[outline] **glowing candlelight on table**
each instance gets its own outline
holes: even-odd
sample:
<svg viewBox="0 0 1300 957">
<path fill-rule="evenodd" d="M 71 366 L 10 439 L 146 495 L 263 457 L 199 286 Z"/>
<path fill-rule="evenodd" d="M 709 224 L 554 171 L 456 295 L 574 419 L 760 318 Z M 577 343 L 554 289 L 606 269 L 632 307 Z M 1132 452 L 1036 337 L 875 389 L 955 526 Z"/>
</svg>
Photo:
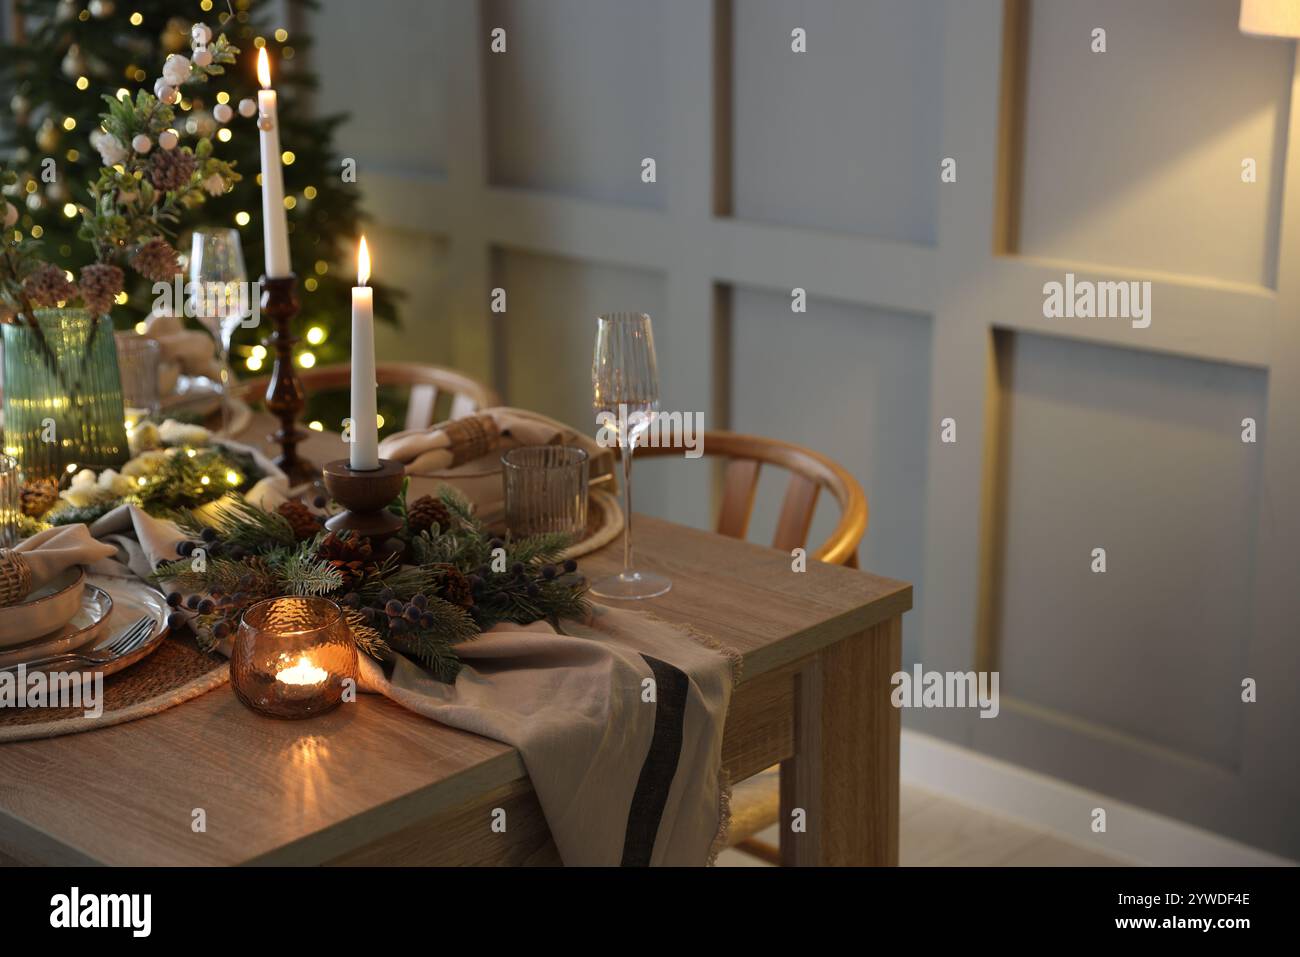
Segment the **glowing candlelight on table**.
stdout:
<svg viewBox="0 0 1300 957">
<path fill-rule="evenodd" d="M 373 291 L 367 284 L 370 276 L 371 264 L 366 240 L 362 235 L 358 249 L 358 284 L 352 291 L 351 419 L 352 429 L 349 465 L 354 470 L 378 470 L 377 383 L 374 346 Z"/>
<path fill-rule="evenodd" d="M 259 49 L 257 72 L 262 89 L 258 91 L 260 148 L 262 180 L 262 211 L 265 251 L 265 273 L 268 278 L 283 278 L 291 275 L 282 171 L 282 162 L 278 123 L 276 91 L 270 87 L 270 68 L 266 47 Z"/>
<path fill-rule="evenodd" d="M 295 664 L 279 671 L 276 675 L 276 681 L 285 686 L 281 692 L 286 698 L 303 697 L 316 694 L 329 676 L 326 670 L 315 665 L 304 655 L 299 657 Z"/>
</svg>

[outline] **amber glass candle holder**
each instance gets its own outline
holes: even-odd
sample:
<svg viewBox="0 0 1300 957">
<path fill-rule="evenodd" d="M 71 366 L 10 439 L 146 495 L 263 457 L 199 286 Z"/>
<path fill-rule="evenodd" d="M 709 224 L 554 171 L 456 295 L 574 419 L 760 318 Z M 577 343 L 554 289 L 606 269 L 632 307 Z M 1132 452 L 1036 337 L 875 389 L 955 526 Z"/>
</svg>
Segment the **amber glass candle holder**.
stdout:
<svg viewBox="0 0 1300 957">
<path fill-rule="evenodd" d="M 231 682 L 238 698 L 252 710 L 271 717 L 297 719 L 325 713 L 339 705 L 349 684 L 354 690 L 357 676 L 357 655 L 348 624 L 340 607 L 327 599 L 312 597 L 282 597 L 263 600 L 249 607 L 242 616 L 230 661 Z"/>
</svg>

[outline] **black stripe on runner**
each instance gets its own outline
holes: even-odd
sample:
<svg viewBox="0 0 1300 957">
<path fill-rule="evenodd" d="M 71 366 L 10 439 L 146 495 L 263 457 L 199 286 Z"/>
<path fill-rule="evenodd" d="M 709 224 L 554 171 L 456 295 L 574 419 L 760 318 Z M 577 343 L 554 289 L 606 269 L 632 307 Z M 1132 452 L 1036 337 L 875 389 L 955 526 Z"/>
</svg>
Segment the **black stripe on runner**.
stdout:
<svg viewBox="0 0 1300 957">
<path fill-rule="evenodd" d="M 653 734 L 630 806 L 622 862 L 622 866 L 648 866 L 669 792 L 680 757 L 689 680 L 683 671 L 663 661 L 643 654 L 643 658 L 651 668 L 656 686 L 656 708 Z"/>
</svg>

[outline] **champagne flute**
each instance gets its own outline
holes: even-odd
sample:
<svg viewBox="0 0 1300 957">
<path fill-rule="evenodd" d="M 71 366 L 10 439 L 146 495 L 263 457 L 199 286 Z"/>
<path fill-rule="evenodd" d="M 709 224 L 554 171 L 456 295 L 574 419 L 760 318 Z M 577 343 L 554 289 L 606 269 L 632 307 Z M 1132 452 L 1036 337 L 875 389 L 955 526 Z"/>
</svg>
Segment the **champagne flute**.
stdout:
<svg viewBox="0 0 1300 957">
<path fill-rule="evenodd" d="M 213 337 L 218 347 L 220 366 L 220 394 L 223 434 L 230 424 L 229 391 L 232 380 L 229 358 L 234 331 L 251 315 L 251 298 L 238 230 L 231 228 L 208 228 L 194 231 L 190 261 L 191 296 L 194 315 Z"/>
<path fill-rule="evenodd" d="M 671 589 L 671 580 L 655 573 L 636 569 L 633 563 L 631 474 L 633 451 L 637 442 L 648 429 L 659 408 L 659 386 L 651 318 L 642 313 L 614 313 L 599 317 L 592 369 L 593 405 L 599 424 L 617 437 L 623 465 L 624 541 L 624 567 L 621 573 L 598 580 L 592 584 L 591 592 L 600 597 L 624 599 L 642 599 L 662 595 Z"/>
</svg>

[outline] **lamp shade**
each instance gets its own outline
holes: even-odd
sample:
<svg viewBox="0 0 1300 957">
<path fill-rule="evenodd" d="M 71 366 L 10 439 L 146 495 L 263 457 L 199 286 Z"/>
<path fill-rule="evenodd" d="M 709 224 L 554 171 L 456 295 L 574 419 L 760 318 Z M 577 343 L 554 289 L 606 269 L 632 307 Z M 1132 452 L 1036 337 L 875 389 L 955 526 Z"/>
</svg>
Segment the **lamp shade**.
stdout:
<svg viewBox="0 0 1300 957">
<path fill-rule="evenodd" d="M 1261 36 L 1293 38 L 1300 38 L 1300 0 L 1242 0 L 1239 24 L 1240 32 Z"/>
</svg>

